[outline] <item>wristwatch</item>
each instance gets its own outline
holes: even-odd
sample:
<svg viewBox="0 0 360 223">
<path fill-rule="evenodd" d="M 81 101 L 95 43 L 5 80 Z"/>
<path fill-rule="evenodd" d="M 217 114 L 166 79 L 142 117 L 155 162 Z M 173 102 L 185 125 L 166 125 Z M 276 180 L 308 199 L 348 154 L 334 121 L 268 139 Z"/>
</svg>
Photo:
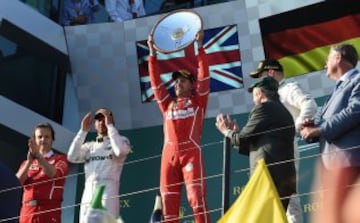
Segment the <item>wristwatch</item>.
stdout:
<svg viewBox="0 0 360 223">
<path fill-rule="evenodd" d="M 36 159 L 40 158 L 41 154 L 39 153 L 35 153 L 37 154 L 32 154 L 33 158 Z"/>
</svg>

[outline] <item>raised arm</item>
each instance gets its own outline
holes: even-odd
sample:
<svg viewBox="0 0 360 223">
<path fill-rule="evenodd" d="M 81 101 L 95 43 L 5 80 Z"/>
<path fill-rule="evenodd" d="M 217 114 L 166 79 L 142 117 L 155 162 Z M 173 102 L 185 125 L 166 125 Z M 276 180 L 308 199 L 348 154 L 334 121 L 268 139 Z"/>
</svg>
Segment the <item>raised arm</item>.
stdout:
<svg viewBox="0 0 360 223">
<path fill-rule="evenodd" d="M 131 151 L 130 144 L 129 140 L 125 137 L 119 134 L 116 128 L 111 124 L 107 126 L 111 145 L 113 151 L 116 157 L 124 156 L 123 157 L 125 156 Z"/>
<path fill-rule="evenodd" d="M 28 170 L 34 158 L 30 153 L 30 151 L 28 151 L 27 156 L 27 160 L 24 161 L 21 165 L 19 169 L 16 174 L 16 176 L 19 180 L 19 182 L 23 185 L 26 179 L 28 178 L 27 173 Z"/>
<path fill-rule="evenodd" d="M 91 114 L 90 112 L 86 114 L 82 120 L 80 129 L 76 136 L 74 138 L 70 146 L 67 156 L 68 160 L 73 163 L 84 163 L 86 160 L 86 156 L 88 152 L 87 144 L 84 144 L 87 134 L 91 128 L 92 123 L 92 119 Z"/>
<path fill-rule="evenodd" d="M 205 108 L 207 104 L 207 102 L 208 96 L 210 92 L 210 84 L 209 67 L 205 51 L 203 47 L 204 31 L 202 30 L 203 31 L 199 31 L 196 35 L 196 39 L 198 47 L 198 53 L 197 57 L 198 63 L 197 81 L 196 90 L 197 93 L 200 98 L 200 102 L 202 103 Z"/>
<path fill-rule="evenodd" d="M 105 119 L 105 123 L 107 127 L 108 131 L 108 135 L 110 140 L 112 150 L 115 156 L 120 157 L 126 157 L 129 152 L 131 151 L 130 144 L 129 140 L 125 137 L 120 135 L 114 125 L 113 116 L 108 113 L 101 113 L 104 115 Z"/>
<path fill-rule="evenodd" d="M 166 110 L 171 101 L 172 100 L 168 91 L 165 86 L 160 77 L 159 67 L 156 56 L 156 50 L 154 46 L 153 40 L 151 35 L 149 35 L 148 40 L 149 52 L 150 50 L 149 57 L 149 61 L 148 65 L 149 71 L 150 80 L 152 89 L 154 93 L 154 96 L 156 100 L 159 105 L 160 110 L 161 110 L 163 114 Z"/>
</svg>

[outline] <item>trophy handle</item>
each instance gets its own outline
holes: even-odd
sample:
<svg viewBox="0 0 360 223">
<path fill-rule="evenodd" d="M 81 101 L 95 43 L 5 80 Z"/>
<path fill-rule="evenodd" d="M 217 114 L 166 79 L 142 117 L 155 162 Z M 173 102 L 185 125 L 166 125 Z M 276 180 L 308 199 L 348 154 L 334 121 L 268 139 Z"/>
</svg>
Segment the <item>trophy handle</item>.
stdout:
<svg viewBox="0 0 360 223">
<path fill-rule="evenodd" d="M 158 51 L 162 53 L 170 53 L 182 50 L 191 44 L 195 41 L 195 37 L 198 32 L 203 29 L 203 21 L 201 17 L 198 13 L 193 10 L 189 9 L 181 9 L 172 12 L 166 15 L 159 20 L 153 27 L 150 33 L 153 39 L 154 43 L 154 48 Z"/>
</svg>

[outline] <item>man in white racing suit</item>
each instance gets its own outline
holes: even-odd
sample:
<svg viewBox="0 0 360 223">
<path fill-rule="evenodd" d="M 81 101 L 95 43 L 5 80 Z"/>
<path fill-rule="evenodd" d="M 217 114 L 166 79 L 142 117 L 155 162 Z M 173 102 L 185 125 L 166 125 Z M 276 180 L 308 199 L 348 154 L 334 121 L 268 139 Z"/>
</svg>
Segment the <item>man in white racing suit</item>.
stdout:
<svg viewBox="0 0 360 223">
<path fill-rule="evenodd" d="M 288 82 L 285 80 L 283 66 L 277 60 L 273 59 L 265 59 L 259 63 L 257 70 L 250 73 L 250 76 L 254 78 L 261 78 L 269 76 L 274 78 L 279 84 L 278 92 L 280 96 L 280 100 L 282 103 L 288 110 L 291 114 L 294 120 L 296 132 L 300 132 L 300 128 L 304 121 L 310 119 L 314 119 L 317 111 L 317 105 L 315 101 L 311 95 L 307 92 L 302 89 L 297 82 Z M 299 196 L 295 193 L 290 199 L 288 207 L 286 211 L 287 219 L 289 223 L 302 223 L 303 221 L 302 210 Z M 298 191 L 299 165 L 299 160 L 300 155 L 297 144 L 296 140 L 295 138 L 294 145 L 294 152 L 297 181 L 297 189 Z"/>
<path fill-rule="evenodd" d="M 85 163 L 84 169 L 85 171 L 85 187 L 83 193 L 81 202 L 79 222 L 83 223 L 85 215 L 95 190 L 99 185 L 104 184 L 106 185 L 102 201 L 103 205 L 114 218 L 118 218 L 119 214 L 119 203 L 120 178 L 123 166 L 128 153 L 131 152 L 129 140 L 125 137 L 120 135 L 114 125 L 112 113 L 107 109 L 102 108 L 97 111 L 94 118 L 95 120 L 94 125 L 97 132 L 97 136 L 96 141 L 85 142 L 86 135 L 90 131 L 93 120 L 90 112 L 85 115 L 81 123 L 81 128 L 73 140 L 67 155 L 70 162 L 75 163 Z"/>
</svg>

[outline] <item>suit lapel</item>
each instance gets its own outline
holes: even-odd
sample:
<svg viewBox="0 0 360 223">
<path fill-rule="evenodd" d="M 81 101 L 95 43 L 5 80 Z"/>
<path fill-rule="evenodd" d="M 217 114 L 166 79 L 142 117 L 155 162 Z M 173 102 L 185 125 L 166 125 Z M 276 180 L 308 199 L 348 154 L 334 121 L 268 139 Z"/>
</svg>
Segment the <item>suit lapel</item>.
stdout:
<svg viewBox="0 0 360 223">
<path fill-rule="evenodd" d="M 334 90 L 330 96 L 329 96 L 327 101 L 325 105 L 323 106 L 322 110 L 322 114 L 324 114 L 328 107 L 334 99 L 338 96 L 339 96 L 339 94 L 350 81 L 349 79 L 345 80 L 336 90 L 334 88 Z"/>
<path fill-rule="evenodd" d="M 337 97 L 341 96 L 343 94 L 339 94 L 346 89 L 346 86 L 351 83 L 352 80 L 354 75 L 358 73 L 359 72 L 355 71 L 345 80 L 344 80 L 342 84 L 335 90 L 332 93 L 328 98 L 325 104 L 323 105 L 321 114 L 323 115 L 326 111 L 331 102 Z"/>
</svg>

